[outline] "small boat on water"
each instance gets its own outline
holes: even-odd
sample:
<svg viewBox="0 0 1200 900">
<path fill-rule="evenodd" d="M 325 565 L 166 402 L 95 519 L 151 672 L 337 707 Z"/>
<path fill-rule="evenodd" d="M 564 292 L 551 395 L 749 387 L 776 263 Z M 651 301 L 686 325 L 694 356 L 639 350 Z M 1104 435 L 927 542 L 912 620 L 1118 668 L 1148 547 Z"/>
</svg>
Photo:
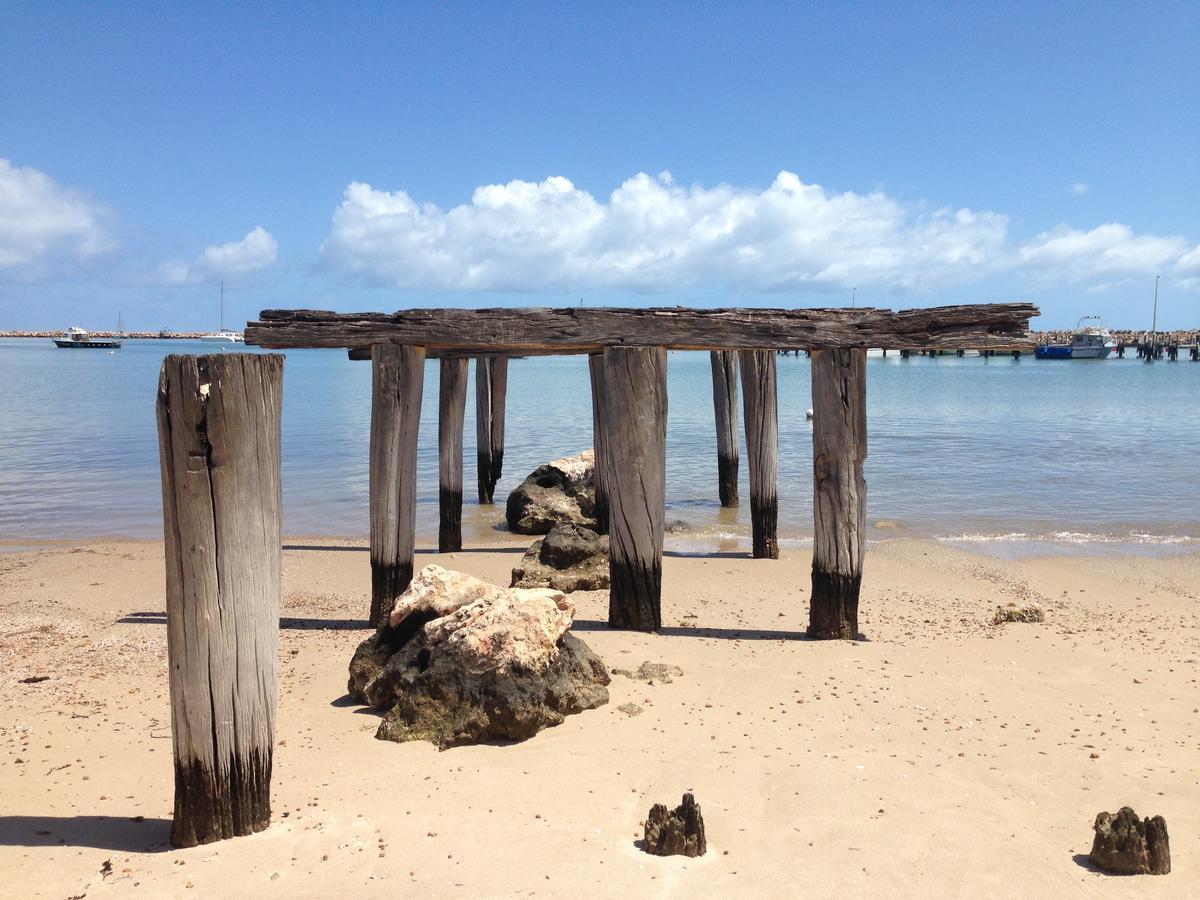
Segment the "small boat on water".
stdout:
<svg viewBox="0 0 1200 900">
<path fill-rule="evenodd" d="M 220 287 L 220 306 L 219 331 L 200 335 L 198 339 L 202 341 L 224 343 L 244 343 L 244 336 L 240 333 L 224 329 L 223 318 L 224 303 L 223 280 Z"/>
<path fill-rule="evenodd" d="M 1084 316 L 1080 320 L 1069 344 L 1051 344 L 1039 346 L 1035 350 L 1035 359 L 1103 359 L 1108 357 L 1118 346 L 1099 316 Z"/>
<path fill-rule="evenodd" d="M 115 338 L 98 339 L 91 337 L 90 333 L 80 327 L 74 326 L 67 330 L 66 335 L 62 338 L 52 338 L 57 348 L 70 349 L 120 349 L 123 344 L 122 340 Z"/>
</svg>

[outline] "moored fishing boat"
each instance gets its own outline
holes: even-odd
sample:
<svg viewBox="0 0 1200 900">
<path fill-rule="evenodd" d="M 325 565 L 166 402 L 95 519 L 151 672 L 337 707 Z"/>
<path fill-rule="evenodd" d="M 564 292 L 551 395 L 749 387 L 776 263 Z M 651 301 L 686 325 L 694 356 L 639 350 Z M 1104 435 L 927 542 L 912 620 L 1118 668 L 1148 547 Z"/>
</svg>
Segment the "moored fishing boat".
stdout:
<svg viewBox="0 0 1200 900">
<path fill-rule="evenodd" d="M 71 326 L 63 338 L 52 338 L 57 348 L 70 349 L 120 349 L 123 343 L 120 339 L 112 338 L 100 339 L 92 338 L 89 332 L 77 326 Z"/>
<path fill-rule="evenodd" d="M 1053 344 L 1041 345 L 1035 349 L 1035 359 L 1103 359 L 1108 357 L 1118 346 L 1099 316 L 1083 316 L 1079 321 L 1069 344 Z"/>
</svg>

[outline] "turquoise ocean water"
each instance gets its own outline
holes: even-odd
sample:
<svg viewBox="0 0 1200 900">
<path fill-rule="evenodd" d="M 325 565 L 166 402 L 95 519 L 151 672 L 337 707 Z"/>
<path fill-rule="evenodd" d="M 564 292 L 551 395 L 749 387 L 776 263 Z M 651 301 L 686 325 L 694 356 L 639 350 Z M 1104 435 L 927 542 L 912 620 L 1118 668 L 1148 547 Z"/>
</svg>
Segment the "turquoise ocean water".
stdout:
<svg viewBox="0 0 1200 900">
<path fill-rule="evenodd" d="M 868 359 L 869 453 L 866 472 L 872 538 L 911 533 L 1007 554 L 1056 549 L 1167 552 L 1200 548 L 1200 363 L 1117 360 L 1074 362 L 944 357 L 900 359 Z M 116 353 L 57 351 L 48 340 L 1 340 L 0 345 L 0 542 L 120 536 L 157 539 L 162 531 L 154 394 L 161 360 L 166 353 L 213 353 L 214 345 L 182 341 L 130 341 Z M 288 535 L 364 537 L 367 528 L 370 365 L 350 362 L 341 351 L 291 351 L 286 354 L 283 423 L 284 526 Z M 708 354 L 679 352 L 669 354 L 668 517 L 689 523 L 688 533 L 670 538 L 680 547 L 732 549 L 748 547 L 749 516 L 744 446 L 740 510 L 720 510 L 716 497 L 716 458 Z M 496 496 L 505 496 L 537 463 L 591 446 L 590 395 L 585 357 L 516 359 L 510 363 L 504 474 Z M 811 427 L 804 416 L 811 403 L 808 360 L 804 356 L 778 358 L 780 441 L 780 535 L 784 546 L 805 544 L 811 532 Z M 419 453 L 418 543 L 437 542 L 437 363 L 427 363 Z M 473 370 L 465 431 L 465 541 L 486 542 L 502 523 L 502 507 L 481 510 L 474 502 Z"/>
</svg>

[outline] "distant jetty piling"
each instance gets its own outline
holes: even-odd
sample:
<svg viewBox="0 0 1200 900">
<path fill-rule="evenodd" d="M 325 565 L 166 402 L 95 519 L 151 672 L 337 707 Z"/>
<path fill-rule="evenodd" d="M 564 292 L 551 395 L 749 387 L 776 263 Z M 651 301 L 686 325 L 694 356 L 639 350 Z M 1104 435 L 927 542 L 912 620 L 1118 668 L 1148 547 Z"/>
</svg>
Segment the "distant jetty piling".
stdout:
<svg viewBox="0 0 1200 900">
<path fill-rule="evenodd" d="M 268 309 L 246 327 L 246 343 L 267 348 L 346 348 L 351 359 L 372 359 L 374 369 L 370 480 L 371 502 L 372 623 L 380 622 L 412 576 L 417 438 L 424 358 L 475 357 L 480 503 L 491 502 L 503 454 L 503 413 L 509 356 L 587 355 L 590 376 L 599 517 L 609 527 L 611 579 L 609 625 L 652 632 L 661 628 L 662 549 L 665 524 L 666 350 L 711 351 L 718 458 L 729 460 L 718 480 L 722 504 L 734 503 L 738 371 L 742 381 L 755 557 L 777 558 L 778 407 L 776 377 L 776 353 L 809 353 L 812 370 L 815 540 L 808 633 L 816 638 L 855 638 L 866 513 L 862 468 L 866 455 L 866 349 L 885 346 L 902 356 L 974 349 L 990 353 L 1033 349 L 1027 325 L 1039 310 L 1029 303 L 954 306 L 900 311 L 865 308 L 809 309 L 572 308 L 418 309 L 387 314 Z M 450 389 L 461 369 L 442 368 L 447 394 L 441 394 L 439 435 L 447 435 L 442 484 L 453 493 L 454 421 L 461 416 L 457 395 Z"/>
<path fill-rule="evenodd" d="M 504 447 L 504 434 L 508 357 L 503 355 L 476 356 L 476 418 L 478 498 L 481 505 L 494 503 L 494 490 L 502 474 Z"/>
<path fill-rule="evenodd" d="M 444 357 L 439 362 L 439 552 L 443 553 L 460 551 L 462 547 L 462 531 L 461 526 L 463 479 L 463 436 L 469 359 L 465 357 Z"/>
<path fill-rule="evenodd" d="M 735 507 L 739 505 L 738 488 L 739 456 L 738 425 L 738 350 L 715 350 L 710 352 L 718 465 L 718 492 L 721 507 Z"/>
<path fill-rule="evenodd" d="M 209 356 L 168 355 L 162 364 L 158 391 L 157 412 L 163 499 L 169 682 L 175 781 L 171 843 L 182 848 L 261 831 L 269 825 L 277 682 L 277 653 L 282 570 L 280 436 L 283 359 L 281 355 L 228 354 Z"/>
</svg>

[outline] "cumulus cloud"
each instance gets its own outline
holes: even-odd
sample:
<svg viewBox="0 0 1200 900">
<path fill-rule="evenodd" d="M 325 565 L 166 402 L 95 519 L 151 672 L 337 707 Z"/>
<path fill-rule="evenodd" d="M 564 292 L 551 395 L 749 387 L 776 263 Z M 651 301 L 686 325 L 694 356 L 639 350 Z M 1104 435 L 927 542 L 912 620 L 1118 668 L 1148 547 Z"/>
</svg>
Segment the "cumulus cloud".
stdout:
<svg viewBox="0 0 1200 900">
<path fill-rule="evenodd" d="M 1162 271 L 1182 263 L 1189 248 L 1183 238 L 1135 234 L 1129 226 L 1110 222 L 1085 232 L 1062 225 L 1027 242 L 1016 251 L 1019 264 L 1052 280 L 1078 282 L 1099 278 L 1107 279 L 1130 277 Z"/>
<path fill-rule="evenodd" d="M 107 210 L 57 183 L 54 179 L 35 168 L 14 166 L 9 160 L 0 158 L 0 270 L 16 270 L 24 274 L 35 274 L 56 259 L 78 260 L 93 257 L 112 249 L 116 244 L 106 228 Z"/>
<path fill-rule="evenodd" d="M 258 225 L 241 240 L 207 247 L 194 261 L 173 260 L 162 263 L 158 269 L 158 279 L 167 284 L 176 285 L 224 280 L 238 280 L 271 267 L 277 262 L 278 244 L 269 232 Z"/>
<path fill-rule="evenodd" d="M 747 291 L 839 290 L 849 283 L 925 290 L 970 279 L 997 254 L 1004 240 L 1008 220 L 1002 215 L 968 210 L 907 208 L 885 194 L 832 193 L 783 171 L 766 190 L 676 185 L 668 173 L 631 177 L 602 202 L 561 176 L 537 183 L 518 181 L 476 188 L 470 202 L 447 210 L 414 200 L 405 191 L 385 192 L 357 182 L 347 188 L 321 252 L 327 264 L 383 284 L 416 289 L 531 291 L 591 286 L 654 292 L 717 282 Z"/>
<path fill-rule="evenodd" d="M 677 185 L 669 173 L 637 174 L 601 200 L 559 175 L 540 182 L 516 181 L 476 188 L 469 202 L 448 209 L 416 200 L 403 190 L 388 192 L 357 181 L 347 187 L 320 253 L 328 266 L 379 284 L 417 290 L 537 292 L 591 287 L 653 292 L 707 285 L 747 292 L 848 290 L 851 286 L 923 293 L 972 282 L 995 273 L 1015 274 L 1034 282 L 1118 281 L 1183 265 L 1191 246 L 1181 238 L 1134 233 L 1128 226 L 1112 222 L 1084 232 L 1062 225 L 1021 243 L 1010 240 L 1007 216 L 999 212 L 905 204 L 883 192 L 833 192 L 784 170 L 766 190 Z"/>
</svg>

